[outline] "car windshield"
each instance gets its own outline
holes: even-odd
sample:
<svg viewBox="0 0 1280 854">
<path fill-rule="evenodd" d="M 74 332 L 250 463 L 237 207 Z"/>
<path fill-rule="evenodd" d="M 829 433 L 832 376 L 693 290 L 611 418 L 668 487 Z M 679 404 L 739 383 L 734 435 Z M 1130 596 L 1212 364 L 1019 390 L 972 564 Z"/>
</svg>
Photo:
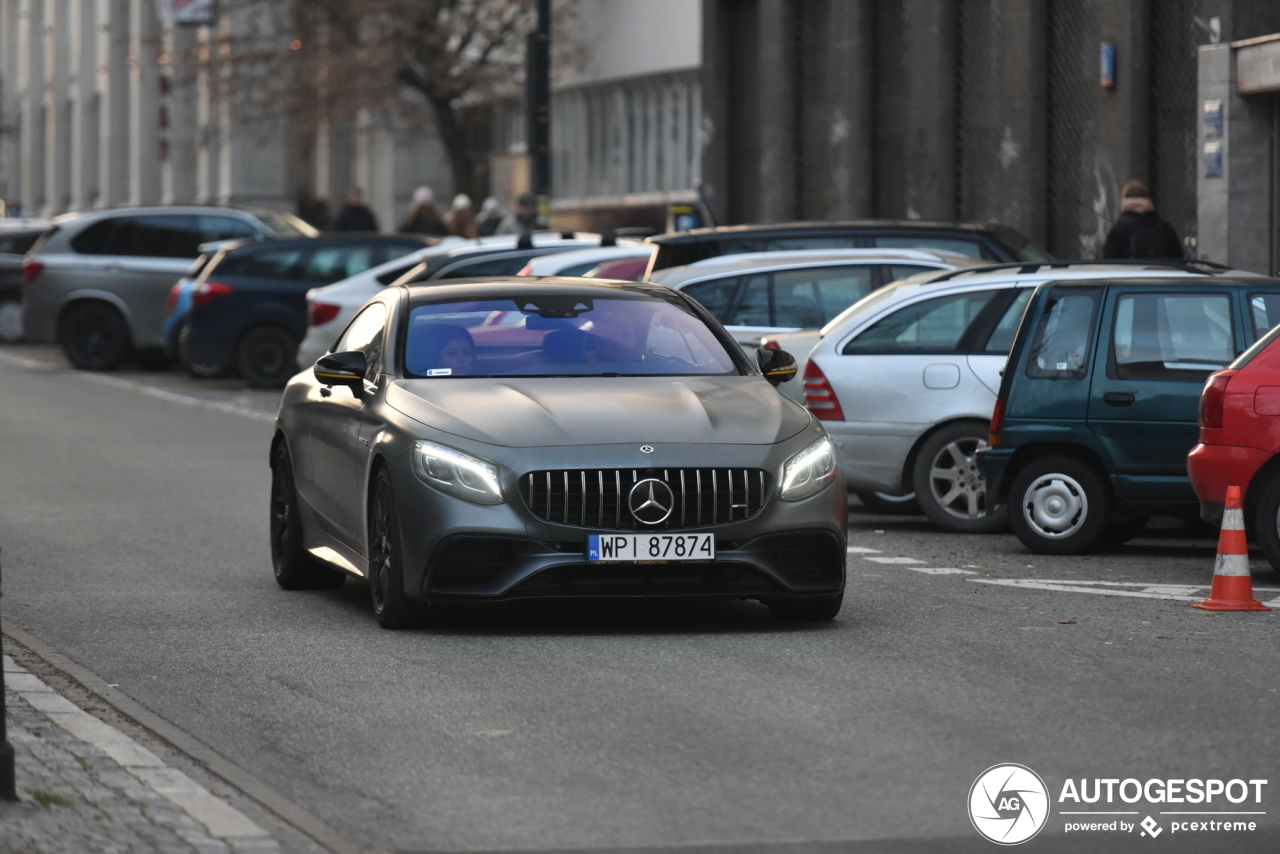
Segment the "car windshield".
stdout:
<svg viewBox="0 0 1280 854">
<path fill-rule="evenodd" d="M 636 295 L 582 296 L 562 293 L 532 294 L 513 298 L 425 303 L 411 308 L 403 353 L 406 373 L 412 377 L 445 378 L 485 376 L 603 376 L 718 375 L 736 373 L 735 363 L 720 341 L 700 318 L 673 301 Z"/>
</svg>

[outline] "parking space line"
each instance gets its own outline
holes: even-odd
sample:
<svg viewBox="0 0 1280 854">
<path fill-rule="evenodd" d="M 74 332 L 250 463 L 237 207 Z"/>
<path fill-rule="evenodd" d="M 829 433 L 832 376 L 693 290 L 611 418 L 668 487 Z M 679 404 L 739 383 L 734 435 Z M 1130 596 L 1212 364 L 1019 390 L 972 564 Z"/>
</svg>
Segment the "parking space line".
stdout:
<svg viewBox="0 0 1280 854">
<path fill-rule="evenodd" d="M 873 562 L 883 564 L 903 565 L 908 564 L 925 564 L 925 562 L 914 558 L 898 556 L 894 557 L 884 556 L 880 557 L 864 556 L 864 559 Z"/>
<path fill-rule="evenodd" d="M 881 554 L 880 550 L 856 546 L 850 546 L 846 548 L 848 554 Z"/>
<path fill-rule="evenodd" d="M 1143 582 L 1124 582 L 999 578 L 970 578 L 966 580 L 977 583 L 1019 588 L 1139 598 L 1195 602 L 1206 597 L 1212 583 L 1200 585 L 1150 584 Z M 1255 595 L 1261 600 L 1266 595 L 1280 594 L 1278 588 L 1254 588 Z M 1280 595 L 1272 601 L 1263 603 L 1274 607 L 1280 604 Z"/>
</svg>

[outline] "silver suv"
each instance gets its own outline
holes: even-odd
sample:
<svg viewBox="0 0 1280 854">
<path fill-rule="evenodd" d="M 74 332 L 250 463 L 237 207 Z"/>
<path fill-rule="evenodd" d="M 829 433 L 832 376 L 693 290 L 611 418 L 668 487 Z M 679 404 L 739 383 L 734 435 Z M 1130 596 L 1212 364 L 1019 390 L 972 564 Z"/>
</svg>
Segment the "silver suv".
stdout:
<svg viewBox="0 0 1280 854">
<path fill-rule="evenodd" d="M 61 216 L 28 254 L 24 263 L 23 322 L 27 341 L 60 343 L 73 365 L 82 369 L 103 370 L 113 369 L 136 351 L 143 357 L 163 354 L 162 329 L 170 287 L 189 269 L 202 243 L 228 239 L 314 236 L 317 232 L 304 222 L 286 213 L 197 206 L 182 207 L 122 208 Z"/>
</svg>

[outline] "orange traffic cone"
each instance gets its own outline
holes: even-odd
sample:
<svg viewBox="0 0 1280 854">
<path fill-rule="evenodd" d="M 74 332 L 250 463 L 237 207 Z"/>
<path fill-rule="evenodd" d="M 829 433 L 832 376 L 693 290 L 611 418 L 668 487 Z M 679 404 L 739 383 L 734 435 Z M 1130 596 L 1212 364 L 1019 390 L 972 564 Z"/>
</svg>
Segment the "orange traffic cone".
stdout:
<svg viewBox="0 0 1280 854">
<path fill-rule="evenodd" d="M 1210 597 L 1191 607 L 1220 611 L 1267 611 L 1272 610 L 1255 599 L 1252 588 L 1246 537 L 1244 529 L 1241 491 L 1238 486 L 1229 486 L 1227 490 L 1222 524 Z"/>
</svg>

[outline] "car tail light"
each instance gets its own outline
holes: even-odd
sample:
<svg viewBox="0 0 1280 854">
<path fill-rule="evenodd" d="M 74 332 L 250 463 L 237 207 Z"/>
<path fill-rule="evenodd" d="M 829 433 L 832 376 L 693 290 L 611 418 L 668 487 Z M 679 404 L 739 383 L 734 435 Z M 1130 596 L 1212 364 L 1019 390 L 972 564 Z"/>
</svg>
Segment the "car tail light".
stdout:
<svg viewBox="0 0 1280 854">
<path fill-rule="evenodd" d="M 818 420 L 845 421 L 841 405 L 832 387 L 822 371 L 811 358 L 806 365 L 803 380 L 805 405 Z"/>
<path fill-rule="evenodd" d="M 762 349 L 779 350 L 781 349 L 776 341 L 769 338 L 762 339 Z"/>
<path fill-rule="evenodd" d="M 1210 375 L 1202 391 L 1200 401 L 1198 422 L 1201 428 L 1221 428 L 1223 424 L 1223 417 L 1225 394 L 1230 378 L 1238 371 L 1234 370 L 1222 370 Z"/>
<path fill-rule="evenodd" d="M 197 286 L 193 292 L 192 298 L 195 305 L 207 305 L 215 299 L 222 296 L 228 295 L 234 291 L 234 287 L 227 284 L 206 281 Z"/>
<path fill-rule="evenodd" d="M 1001 440 L 1001 435 L 1007 402 L 1005 398 L 998 398 L 995 404 L 990 422 L 988 443 L 992 447 L 999 447 Z"/>
<path fill-rule="evenodd" d="M 22 271 L 23 280 L 32 281 L 39 276 L 43 269 L 44 265 L 40 262 L 29 258 L 23 260 Z"/>
<path fill-rule="evenodd" d="M 166 306 L 166 314 L 172 314 L 177 302 L 181 289 L 182 285 L 179 283 L 172 286 L 169 291 Z"/>
<path fill-rule="evenodd" d="M 519 276 L 529 276 L 533 275 L 533 269 L 531 264 L 522 268 L 517 274 Z"/>
<path fill-rule="evenodd" d="M 313 303 L 309 306 L 308 313 L 308 323 L 312 326 L 319 326 L 329 322 L 335 318 L 341 307 L 335 304 L 321 303 Z"/>
</svg>

